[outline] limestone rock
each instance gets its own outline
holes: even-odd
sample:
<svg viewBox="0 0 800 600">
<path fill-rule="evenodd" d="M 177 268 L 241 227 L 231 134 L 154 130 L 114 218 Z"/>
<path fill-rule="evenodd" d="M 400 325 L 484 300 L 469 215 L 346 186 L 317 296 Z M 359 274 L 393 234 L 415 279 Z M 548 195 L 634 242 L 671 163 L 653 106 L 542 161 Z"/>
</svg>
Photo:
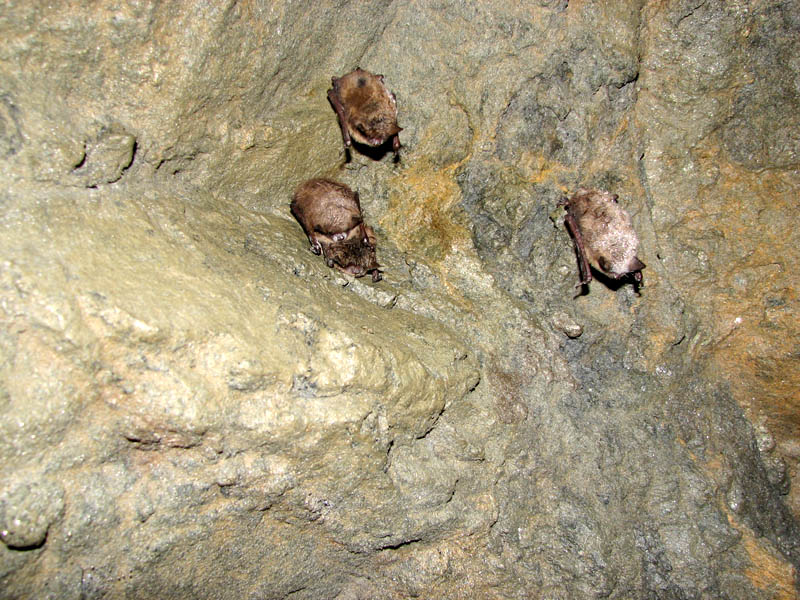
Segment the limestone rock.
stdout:
<svg viewBox="0 0 800 600">
<path fill-rule="evenodd" d="M 77 598 L 724 598 L 794 598 L 800 557 L 797 489 L 797 296 L 791 280 L 800 263 L 796 226 L 797 3 L 648 1 L 483 3 L 234 1 L 59 4 L 33 0 L 6 4 L 0 15 L 0 503 L 0 598 Z M 641 240 L 643 288 L 596 281 L 587 295 L 573 299 L 577 272 L 572 242 L 554 212 L 560 199 L 581 186 L 608 189 L 623 198 Z M 309 252 L 306 238 L 287 208 L 298 183 L 315 176 L 334 177 L 360 192 L 365 219 L 376 227 L 383 282 L 343 278 Z M 399 157 L 355 151 L 345 164 L 336 116 L 325 97 L 332 76 L 358 67 L 382 74 L 397 97 L 404 146 Z"/>
<path fill-rule="evenodd" d="M 39 481 L 30 473 L 17 473 L 15 477 L 5 482 L 3 489 L 0 493 L 0 540 L 9 548 L 21 550 L 39 547 L 45 542 L 48 530 L 63 510 L 63 491 L 56 485 Z"/>
</svg>

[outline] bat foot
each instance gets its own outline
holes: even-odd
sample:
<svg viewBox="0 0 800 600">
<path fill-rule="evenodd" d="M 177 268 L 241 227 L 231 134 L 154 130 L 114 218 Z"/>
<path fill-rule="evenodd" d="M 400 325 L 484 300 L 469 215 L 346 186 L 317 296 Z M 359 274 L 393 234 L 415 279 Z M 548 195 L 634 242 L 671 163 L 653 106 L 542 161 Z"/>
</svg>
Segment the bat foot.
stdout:
<svg viewBox="0 0 800 600">
<path fill-rule="evenodd" d="M 574 299 L 586 294 L 588 291 L 588 285 L 592 279 L 591 277 L 583 279 L 577 284 L 574 287 L 575 290 L 578 290 L 578 293 L 573 296 L 573 300 Z"/>
<path fill-rule="evenodd" d="M 573 300 L 581 296 L 585 295 L 588 291 L 588 282 L 580 282 L 579 284 L 575 285 L 574 289 L 578 290 L 576 294 L 573 296 Z"/>
</svg>

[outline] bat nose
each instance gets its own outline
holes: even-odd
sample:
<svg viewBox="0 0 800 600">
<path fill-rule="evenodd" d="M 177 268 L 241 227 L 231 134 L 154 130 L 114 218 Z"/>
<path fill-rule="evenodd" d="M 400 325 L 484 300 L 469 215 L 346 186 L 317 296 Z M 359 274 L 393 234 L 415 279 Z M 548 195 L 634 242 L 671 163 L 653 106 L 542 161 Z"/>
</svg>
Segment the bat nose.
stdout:
<svg viewBox="0 0 800 600">
<path fill-rule="evenodd" d="M 364 275 L 366 271 L 363 266 L 351 264 L 346 267 L 346 272 L 356 277 L 360 277 Z"/>
</svg>

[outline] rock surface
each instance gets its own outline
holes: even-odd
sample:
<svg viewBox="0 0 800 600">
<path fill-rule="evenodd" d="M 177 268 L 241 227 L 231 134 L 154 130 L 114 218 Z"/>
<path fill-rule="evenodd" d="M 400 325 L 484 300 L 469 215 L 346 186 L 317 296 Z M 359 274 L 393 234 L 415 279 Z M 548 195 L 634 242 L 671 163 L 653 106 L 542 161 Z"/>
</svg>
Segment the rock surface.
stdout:
<svg viewBox="0 0 800 600">
<path fill-rule="evenodd" d="M 101 2 L 61 5 L 31 0 L 4 5 L 0 19 L 0 331 L 0 598 L 618 598 L 796 598 L 800 558 L 798 297 L 792 275 L 798 267 L 797 192 L 800 186 L 800 8 L 793 2 L 437 2 Z M 346 278 L 313 255 L 287 208 L 294 187 L 313 176 L 332 176 L 360 191 L 365 216 L 376 228 L 385 281 Z M 577 298 L 578 264 L 557 203 L 581 185 L 617 192 L 641 238 L 644 288 L 598 278 Z M 358 66 L 383 74 L 398 100 L 402 158 L 356 151 L 344 164 L 337 120 L 325 97 L 331 78 Z"/>
</svg>

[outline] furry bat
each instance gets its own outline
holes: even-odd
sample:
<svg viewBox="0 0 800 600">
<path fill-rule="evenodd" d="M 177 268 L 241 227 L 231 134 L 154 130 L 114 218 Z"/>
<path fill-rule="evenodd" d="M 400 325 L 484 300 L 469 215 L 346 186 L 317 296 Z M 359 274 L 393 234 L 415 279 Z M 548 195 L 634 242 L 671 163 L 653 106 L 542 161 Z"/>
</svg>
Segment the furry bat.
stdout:
<svg viewBox="0 0 800 600">
<path fill-rule="evenodd" d="M 396 96 L 385 87 L 383 74 L 376 75 L 358 68 L 340 78 L 332 77 L 332 88 L 327 91 L 328 98 L 338 117 L 346 153 L 351 144 L 351 138 L 360 144 L 376 147 L 381 146 L 391 137 L 392 147 L 396 157 L 401 146 L 398 134 L 402 129 L 397 123 Z"/>
<path fill-rule="evenodd" d="M 604 191 L 592 190 L 581 188 L 568 201 L 565 197 L 562 203 L 566 211 L 565 223 L 574 241 L 581 273 L 581 280 L 577 287 L 588 284 L 592 279 L 590 265 L 604 274 L 614 279 L 619 279 L 630 273 L 633 277 L 635 286 L 642 282 L 641 269 L 646 267 L 636 256 L 639 240 L 632 226 L 629 215 L 617 202 L 618 196 Z"/>
<path fill-rule="evenodd" d="M 315 254 L 324 256 L 329 267 L 335 267 L 346 273 L 359 278 L 370 272 L 374 282 L 380 281 L 382 277 L 376 258 L 376 238 L 373 230 L 363 220 L 358 193 L 353 191 L 347 186 L 332 180 L 319 178 L 307 181 L 298 187 L 294 194 L 291 204 L 291 212 L 303 228 L 311 245 L 311 251 Z"/>
</svg>

